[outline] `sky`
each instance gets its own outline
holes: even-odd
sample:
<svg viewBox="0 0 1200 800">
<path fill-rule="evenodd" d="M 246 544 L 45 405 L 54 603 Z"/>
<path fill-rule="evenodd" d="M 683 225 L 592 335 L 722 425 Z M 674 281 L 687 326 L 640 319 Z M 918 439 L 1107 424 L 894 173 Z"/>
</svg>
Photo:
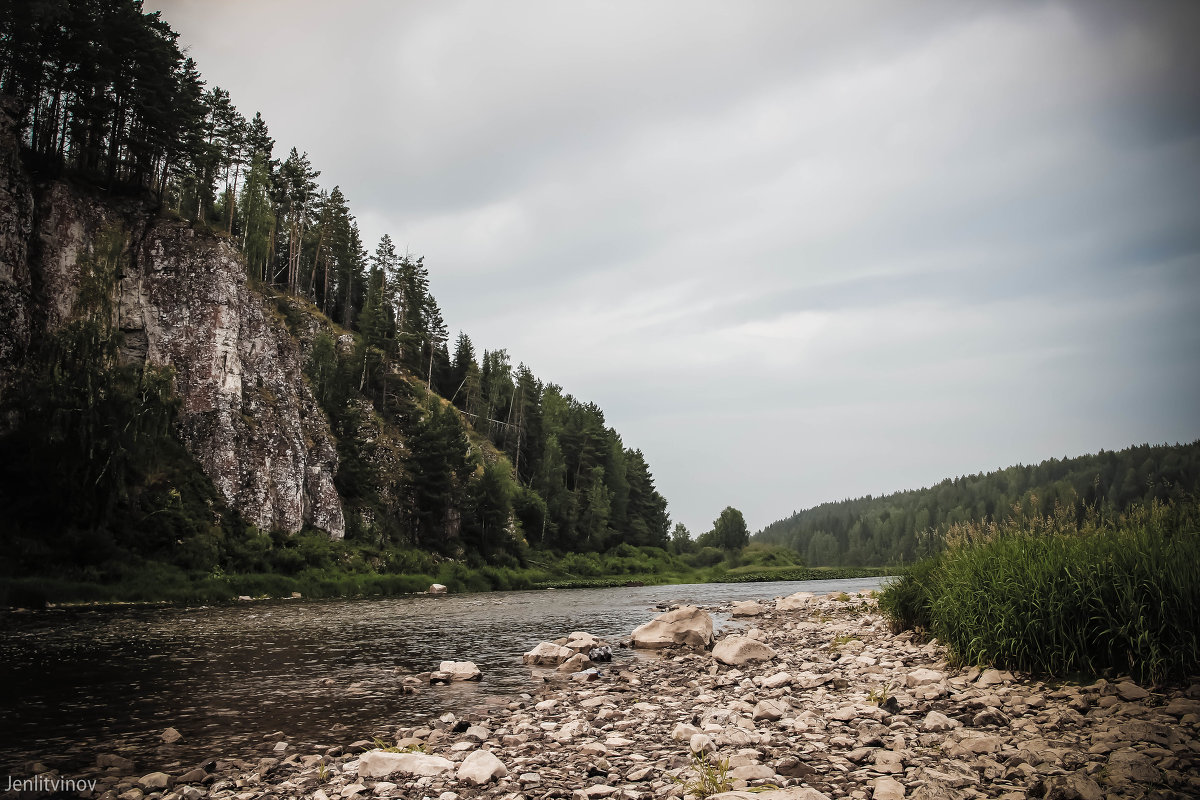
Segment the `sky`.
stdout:
<svg viewBox="0 0 1200 800">
<path fill-rule="evenodd" d="M 742 511 L 752 531 L 819 502 L 926 486 L 949 477 L 1149 442 L 1189 442 L 1200 438 L 1200 47 L 1200 2 L 783 2 L 484 0 L 301 2 L 294 0 L 147 0 L 174 28 L 210 85 L 222 85 L 245 116 L 261 110 L 280 151 L 307 150 L 325 188 L 341 185 L 370 250 L 384 232 L 425 262 L 451 334 L 465 330 L 478 350 L 503 348 L 545 380 L 600 406 L 627 446 L 643 450 L 673 519 L 699 535 L 727 505 Z"/>
</svg>

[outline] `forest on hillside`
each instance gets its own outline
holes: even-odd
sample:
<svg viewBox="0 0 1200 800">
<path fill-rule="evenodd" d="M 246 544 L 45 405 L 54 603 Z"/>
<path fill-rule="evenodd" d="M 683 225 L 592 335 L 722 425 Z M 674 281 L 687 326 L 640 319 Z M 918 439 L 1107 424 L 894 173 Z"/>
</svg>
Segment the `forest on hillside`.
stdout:
<svg viewBox="0 0 1200 800">
<path fill-rule="evenodd" d="M 603 410 L 536 376 L 502 349 L 481 350 L 463 332 L 452 338 L 431 288 L 431 273 L 423 258 L 397 251 L 389 235 L 367 246 L 341 187 L 319 184 L 321 172 L 300 147 L 279 148 L 261 114 L 245 115 L 224 88 L 208 85 L 167 22 L 135 0 L 106 3 L 69 0 L 57 3 L 8 3 L 0 11 L 0 96 L 18 124 L 25 165 L 41 179 L 65 179 L 99 196 L 121 198 L 228 240 L 244 257 L 247 281 L 271 301 L 298 339 L 312 331 L 305 372 L 337 438 L 340 467 L 335 481 L 346 510 L 347 543 L 373 548 L 372 566 L 403 570 L 406 548 L 493 563 L 518 563 L 529 547 L 560 551 L 602 551 L 621 545 L 666 547 L 670 520 L 645 458 L 606 423 Z M 5 543 L 13 569 L 61 561 L 81 569 L 134 554 L 198 571 L 299 569 L 307 558 L 281 552 L 296 544 L 241 525 L 170 433 L 172 403 L 167 376 L 150 368 L 119 363 L 117 333 L 84 321 L 43 345 L 6 410 L 17 424 L 4 438 L 7 490 L 20 502 Z M 318 546 L 310 561 L 326 565 L 331 557 Z"/>
<path fill-rule="evenodd" d="M 876 497 L 870 496 L 820 504 L 770 524 L 752 536 L 755 542 L 786 546 L 796 551 L 810 565 L 865 566 L 909 563 L 940 550 L 941 534 L 950 525 L 966 522 L 1002 521 L 1010 516 L 1050 511 L 1057 505 L 1073 507 L 1082 515 L 1086 508 L 1119 512 L 1133 505 L 1154 500 L 1193 500 L 1200 491 L 1200 441 L 1180 445 L 1142 445 L 1073 458 L 1050 459 L 1035 465 L 1018 465 L 997 471 L 946 479 L 934 486 Z"/>
</svg>

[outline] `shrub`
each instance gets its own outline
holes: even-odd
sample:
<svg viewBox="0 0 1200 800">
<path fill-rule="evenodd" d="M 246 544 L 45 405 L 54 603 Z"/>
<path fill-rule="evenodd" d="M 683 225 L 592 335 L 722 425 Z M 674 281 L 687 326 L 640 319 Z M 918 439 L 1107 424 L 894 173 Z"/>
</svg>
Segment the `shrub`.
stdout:
<svg viewBox="0 0 1200 800">
<path fill-rule="evenodd" d="M 1001 667 L 1058 675 L 1115 671 L 1151 682 L 1193 674 L 1200 669 L 1200 634 L 1193 621 L 1200 617 L 1200 514 L 1194 502 L 1183 507 L 1154 501 L 1149 506 L 1135 506 L 1114 520 L 1089 511 L 1080 520 L 1072 509 L 1060 506 L 1048 515 L 1026 515 L 999 524 L 959 526 L 947 549 L 937 561 L 922 562 L 884 590 L 879 604 L 897 627 L 924 626 L 946 644 L 960 663 L 991 663 Z"/>
<path fill-rule="evenodd" d="M 894 632 L 906 629 L 929 629 L 931 625 L 931 603 L 936 590 L 937 570 L 941 563 L 941 556 L 936 556 L 919 561 L 905 569 L 897 579 L 889 583 L 879 597 L 879 608 L 890 621 Z"/>
</svg>

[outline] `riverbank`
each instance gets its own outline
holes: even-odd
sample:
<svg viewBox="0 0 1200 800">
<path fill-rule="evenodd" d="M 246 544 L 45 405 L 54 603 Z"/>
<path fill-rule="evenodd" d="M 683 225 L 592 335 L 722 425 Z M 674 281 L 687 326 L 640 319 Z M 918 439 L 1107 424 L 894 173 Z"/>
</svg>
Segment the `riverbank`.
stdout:
<svg viewBox="0 0 1200 800">
<path fill-rule="evenodd" d="M 455 594 L 534 589 L 568 589 L 685 584 L 834 580 L 896 576 L 900 569 L 883 567 L 822 567 L 745 565 L 731 568 L 721 565 L 700 569 L 686 569 L 670 562 L 655 572 L 630 564 L 618 564 L 622 571 L 606 574 L 578 574 L 552 568 L 470 568 L 454 562 L 433 574 L 315 573 L 293 576 L 265 573 L 196 576 L 156 564 L 144 574 L 131 574 L 128 579 L 107 583 L 42 577 L 0 578 L 0 608 L 95 607 L 142 604 L 192 606 L 260 600 L 317 599 L 368 597 L 392 597 L 423 593 L 436 582 Z"/>
<path fill-rule="evenodd" d="M 839 594 L 796 601 L 794 610 L 779 610 L 767 603 L 759 616 L 745 618 L 747 633 L 775 651 L 772 659 L 735 666 L 722 665 L 710 652 L 679 651 L 621 659 L 590 674 L 537 670 L 529 692 L 503 706 L 461 715 L 446 714 L 414 727 L 339 732 L 331 719 L 330 746 L 297 751 L 277 736 L 265 739 L 259 751 L 169 774 L 157 772 L 153 763 L 130 763 L 118 753 L 97 753 L 97 767 L 68 775 L 40 772 L 43 779 L 97 780 L 93 796 L 114 800 L 255 800 L 266 797 L 362 800 L 372 797 L 507 798 L 681 797 L 697 776 L 691 751 L 711 751 L 710 761 L 727 763 L 729 788 L 784 787 L 788 798 L 976 798 L 1196 796 L 1200 789 L 1200 685 L 1154 690 L 1120 678 L 1081 685 L 1055 684 L 992 670 L 950 668 L 938 643 L 920 643 L 908 633 L 893 636 L 870 596 Z M 374 738 L 410 754 L 385 757 L 409 769 L 382 775 L 376 763 Z"/>
</svg>

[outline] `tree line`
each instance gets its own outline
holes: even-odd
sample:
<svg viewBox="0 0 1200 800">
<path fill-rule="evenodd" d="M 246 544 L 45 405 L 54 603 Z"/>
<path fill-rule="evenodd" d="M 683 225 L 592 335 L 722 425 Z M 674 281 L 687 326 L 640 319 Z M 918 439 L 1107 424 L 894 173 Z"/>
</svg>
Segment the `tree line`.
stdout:
<svg viewBox="0 0 1200 800">
<path fill-rule="evenodd" d="M 1200 492 L 1200 440 L 1189 444 L 1141 445 L 1074 458 L 1050 459 L 1035 465 L 1019 465 L 996 471 L 947 479 L 931 487 L 875 497 L 871 495 L 818 505 L 772 523 L 752 537 L 758 542 L 788 546 L 799 553 L 809 565 L 865 566 L 908 563 L 937 551 L 941 545 L 941 533 L 952 524 L 975 521 L 1001 521 L 1014 514 L 1017 506 L 1027 512 L 1036 505 L 1046 512 L 1057 504 L 1070 506 L 1082 515 L 1087 507 L 1119 513 L 1136 503 L 1147 503 L 1153 499 L 1185 501 Z"/>
</svg>

